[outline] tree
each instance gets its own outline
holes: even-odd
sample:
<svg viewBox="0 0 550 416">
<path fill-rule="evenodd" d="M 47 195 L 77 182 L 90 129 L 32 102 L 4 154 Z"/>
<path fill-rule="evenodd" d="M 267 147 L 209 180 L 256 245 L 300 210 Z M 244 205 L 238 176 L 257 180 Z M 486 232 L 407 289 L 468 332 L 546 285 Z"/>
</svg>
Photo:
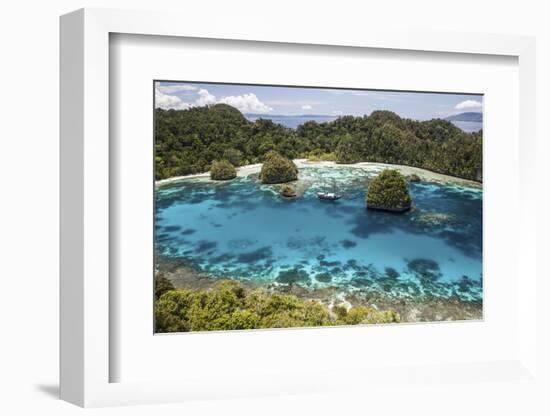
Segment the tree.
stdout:
<svg viewBox="0 0 550 416">
<path fill-rule="evenodd" d="M 223 153 L 223 159 L 228 161 L 234 166 L 242 166 L 243 154 L 241 151 L 234 148 L 227 148 Z"/>
<path fill-rule="evenodd" d="M 165 277 L 162 273 L 160 273 L 155 276 L 155 299 L 157 299 L 165 293 L 169 291 L 174 290 L 175 288 L 170 280 Z"/>
<path fill-rule="evenodd" d="M 261 169 L 259 177 L 262 182 L 270 184 L 290 182 L 297 179 L 298 170 L 295 164 L 290 160 L 285 158 L 275 151 L 271 151 L 266 154 L 264 162 Z"/>
<path fill-rule="evenodd" d="M 229 162 L 225 160 L 216 161 L 212 164 L 210 172 L 210 177 L 214 180 L 228 180 L 232 179 L 236 177 L 236 170 L 234 166 Z"/>
<path fill-rule="evenodd" d="M 264 289 L 248 289 L 236 281 L 222 280 L 212 288 L 195 290 L 177 289 L 166 292 L 155 301 L 155 329 L 156 333 L 222 330 L 235 330 L 259 328 L 280 328 L 337 325 L 349 325 L 371 323 L 384 323 L 399 322 L 399 315 L 392 310 L 380 311 L 362 306 L 355 306 L 348 311 L 342 307 L 334 309 L 332 314 L 327 306 L 316 300 L 303 300 L 291 295 L 271 293 Z"/>
<path fill-rule="evenodd" d="M 369 185 L 366 197 L 367 208 L 397 212 L 402 212 L 410 210 L 412 201 L 408 189 L 406 180 L 397 170 L 387 169 L 380 173 L 377 177 L 373 179 Z"/>
<path fill-rule="evenodd" d="M 356 163 L 361 161 L 361 150 L 359 141 L 353 138 L 350 134 L 345 134 L 339 141 L 335 151 L 336 155 L 336 159 L 337 163 L 348 164 Z"/>
</svg>

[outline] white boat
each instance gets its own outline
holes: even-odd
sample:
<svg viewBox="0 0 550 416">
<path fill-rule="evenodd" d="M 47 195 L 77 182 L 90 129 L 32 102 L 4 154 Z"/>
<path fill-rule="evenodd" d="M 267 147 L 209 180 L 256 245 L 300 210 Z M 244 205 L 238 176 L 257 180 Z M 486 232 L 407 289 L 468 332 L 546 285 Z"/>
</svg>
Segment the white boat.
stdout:
<svg viewBox="0 0 550 416">
<path fill-rule="evenodd" d="M 341 198 L 341 195 L 335 193 L 329 192 L 331 193 L 319 192 L 318 191 L 317 195 L 319 199 L 328 200 L 336 200 Z"/>
<path fill-rule="evenodd" d="M 319 199 L 326 200 L 337 200 L 341 198 L 341 195 L 336 192 L 336 189 L 335 182 L 333 179 L 333 192 L 318 192 L 317 195 Z"/>
</svg>

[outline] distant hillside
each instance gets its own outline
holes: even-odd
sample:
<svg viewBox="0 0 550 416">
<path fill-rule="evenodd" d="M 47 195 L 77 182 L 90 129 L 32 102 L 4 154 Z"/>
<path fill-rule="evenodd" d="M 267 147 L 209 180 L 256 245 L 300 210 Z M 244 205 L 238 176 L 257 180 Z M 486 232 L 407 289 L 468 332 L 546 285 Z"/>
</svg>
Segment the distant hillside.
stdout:
<svg viewBox="0 0 550 416">
<path fill-rule="evenodd" d="M 332 115 L 310 114 L 287 115 L 277 114 L 271 114 L 249 113 L 245 113 L 245 117 L 258 118 L 276 119 L 287 118 L 307 118 L 311 119 L 324 118 L 330 117 L 331 118 L 336 118 L 336 116 Z"/>
<path fill-rule="evenodd" d="M 476 122 L 482 122 L 483 120 L 482 113 L 478 112 L 465 112 L 459 114 L 453 115 L 446 118 L 446 120 L 451 121 L 455 121 Z"/>
</svg>

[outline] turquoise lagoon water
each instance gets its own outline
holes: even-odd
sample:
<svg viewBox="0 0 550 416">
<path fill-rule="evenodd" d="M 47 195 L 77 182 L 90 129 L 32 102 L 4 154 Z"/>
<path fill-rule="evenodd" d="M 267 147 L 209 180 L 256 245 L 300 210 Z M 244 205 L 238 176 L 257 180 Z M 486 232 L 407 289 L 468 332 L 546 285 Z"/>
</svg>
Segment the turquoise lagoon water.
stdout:
<svg viewBox="0 0 550 416">
<path fill-rule="evenodd" d="M 480 301 L 482 297 L 482 189 L 436 183 L 410 183 L 410 190 L 415 209 L 402 215 L 365 209 L 364 197 L 369 181 L 380 169 L 344 167 L 300 168 L 300 187 L 307 189 L 302 196 L 293 200 L 284 199 L 277 192 L 277 186 L 260 184 L 256 175 L 238 178 L 229 182 L 215 183 L 202 179 L 190 179 L 156 189 L 156 256 L 185 260 L 212 277 L 242 279 L 277 285 L 295 284 L 312 288 L 335 286 L 343 290 L 364 289 L 376 291 L 395 297 L 418 297 L 425 296 Z M 334 179 L 343 197 L 337 201 L 320 201 L 315 194 Z"/>
</svg>

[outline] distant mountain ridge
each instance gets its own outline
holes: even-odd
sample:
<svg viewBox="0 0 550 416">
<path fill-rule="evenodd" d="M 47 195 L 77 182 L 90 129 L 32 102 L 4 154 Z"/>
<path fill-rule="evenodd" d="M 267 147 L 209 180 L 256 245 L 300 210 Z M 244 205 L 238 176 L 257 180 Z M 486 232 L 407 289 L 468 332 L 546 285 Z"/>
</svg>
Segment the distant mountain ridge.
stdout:
<svg viewBox="0 0 550 416">
<path fill-rule="evenodd" d="M 339 115 L 332 115 L 310 114 L 287 115 L 277 114 L 272 114 L 248 113 L 244 113 L 245 117 L 268 118 L 312 118 L 310 119 L 319 118 L 337 118 Z"/>
<path fill-rule="evenodd" d="M 277 118 L 306 118 L 310 119 L 323 118 L 338 118 L 338 115 L 320 114 L 302 114 L 292 115 L 278 114 L 256 113 L 244 113 L 245 117 L 250 118 L 270 118 L 268 119 Z M 457 114 L 445 118 L 445 120 L 452 121 L 483 122 L 483 117 L 482 113 L 478 112 L 465 112 Z"/>
<path fill-rule="evenodd" d="M 455 121 L 476 122 L 482 122 L 483 118 L 482 113 L 478 112 L 463 112 L 465 113 L 461 113 L 447 117 L 446 120 L 451 121 Z"/>
</svg>

